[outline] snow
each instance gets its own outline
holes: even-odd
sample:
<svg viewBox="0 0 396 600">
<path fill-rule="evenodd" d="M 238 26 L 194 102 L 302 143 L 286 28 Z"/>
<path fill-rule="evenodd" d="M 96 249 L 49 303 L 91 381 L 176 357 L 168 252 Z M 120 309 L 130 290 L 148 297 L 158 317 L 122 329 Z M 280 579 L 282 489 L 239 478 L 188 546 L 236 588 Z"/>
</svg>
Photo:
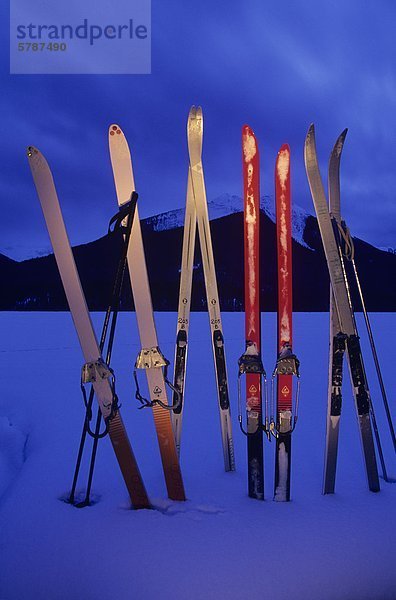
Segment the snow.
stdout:
<svg viewBox="0 0 396 600">
<path fill-rule="evenodd" d="M 225 193 L 208 202 L 208 210 L 210 220 L 214 220 L 234 213 L 243 212 L 243 200 L 241 196 L 229 194 Z M 156 231 L 166 230 L 184 226 L 184 209 L 176 209 L 147 218 L 145 222 L 149 225 Z M 303 238 L 305 225 L 306 221 L 310 214 L 293 201 L 292 206 L 292 237 L 301 245 L 310 249 Z M 274 223 L 276 221 L 273 198 L 268 196 L 262 196 L 260 200 L 260 207 Z"/>
<path fill-rule="evenodd" d="M 104 600 L 261 599 L 267 592 L 272 599 L 365 600 L 394 600 L 396 586 L 394 533 L 396 526 L 396 485 L 381 482 L 382 490 L 376 495 L 367 490 L 347 369 L 345 378 L 336 495 L 321 496 L 327 388 L 328 314 L 294 314 L 294 347 L 301 361 L 302 385 L 298 424 L 293 436 L 292 473 L 292 502 L 272 502 L 275 444 L 265 441 L 265 502 L 247 498 L 246 438 L 239 432 L 236 407 L 237 360 L 244 350 L 244 322 L 242 313 L 224 313 L 223 322 L 229 373 L 237 472 L 224 473 L 208 319 L 204 313 L 192 313 L 181 456 L 188 502 L 177 503 L 167 500 L 151 410 L 137 410 L 132 387 L 133 364 L 139 348 L 134 314 L 120 314 L 112 364 L 117 374 L 117 390 L 122 406 L 121 411 L 150 496 L 157 510 L 133 512 L 108 438 L 100 442 L 93 487 L 94 505 L 79 510 L 60 500 L 69 491 L 84 414 L 79 385 L 82 357 L 69 313 L 1 313 L 2 394 L 0 400 L 0 550 L 1 554 L 0 593 L 1 600 L 99 599 Z M 394 314 L 373 314 L 371 319 L 390 400 L 394 397 L 394 380 L 392 371 Z M 366 365 L 391 476 L 396 476 L 395 462 L 374 377 L 374 367 L 370 358 Z M 270 373 L 276 360 L 276 314 L 262 314 L 263 361 Z M 168 357 L 173 358 L 177 313 L 158 313 L 156 319 L 161 350 Z M 364 352 L 369 355 L 362 319 L 358 314 Z M 97 331 L 104 315 L 92 314 Z"/>
<path fill-rule="evenodd" d="M 394 254 L 396 254 L 396 248 L 387 246 L 375 246 L 380 250 Z"/>
<path fill-rule="evenodd" d="M 208 210 L 210 220 L 214 220 L 231 214 L 243 211 L 243 200 L 241 196 L 224 193 L 208 202 Z M 151 227 L 155 231 L 159 231 L 172 229 L 184 226 L 184 219 L 185 211 L 183 207 L 148 217 L 142 221 Z M 303 238 L 305 225 L 307 218 L 312 215 L 306 211 L 293 201 L 292 212 L 292 235 L 295 240 L 304 247 L 311 249 L 306 243 Z M 0 252 L 4 252 L 7 256 L 11 256 L 16 260 L 24 260 L 49 254 L 52 250 L 48 247 L 37 252 L 37 247 L 29 248 L 27 246 L 19 249 L 0 248 Z M 260 207 L 274 223 L 275 222 L 274 199 L 268 196 L 262 196 L 260 200 Z M 385 249 L 391 251 L 391 249 Z"/>
</svg>

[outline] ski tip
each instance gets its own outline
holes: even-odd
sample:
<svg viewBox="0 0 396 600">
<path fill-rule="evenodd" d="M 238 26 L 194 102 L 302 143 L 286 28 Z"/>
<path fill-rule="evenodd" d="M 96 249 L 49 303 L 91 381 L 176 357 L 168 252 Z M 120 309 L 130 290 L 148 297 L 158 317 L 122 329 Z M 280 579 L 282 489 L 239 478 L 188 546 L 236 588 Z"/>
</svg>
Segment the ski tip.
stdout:
<svg viewBox="0 0 396 600">
<path fill-rule="evenodd" d="M 35 147 L 30 145 L 26 148 L 26 152 L 30 169 L 31 169 L 32 173 L 50 171 L 48 163 L 44 155 Z"/>
<path fill-rule="evenodd" d="M 341 140 L 344 141 L 346 137 L 348 130 L 348 128 L 345 128 L 338 137 L 337 140 L 337 141 Z"/>
<path fill-rule="evenodd" d="M 348 128 L 345 128 L 341 133 L 338 138 L 337 142 L 342 142 L 343 144 L 347 135 L 348 129 Z"/>
<path fill-rule="evenodd" d="M 348 129 L 346 127 L 338 137 L 331 152 L 330 157 L 330 165 L 335 159 L 339 159 L 339 158 L 342 152 L 344 144 Z"/>
<path fill-rule="evenodd" d="M 290 148 L 288 144 L 283 144 L 278 152 L 276 161 L 276 165 L 275 174 L 282 186 L 286 185 L 287 179 L 290 173 Z"/>
<path fill-rule="evenodd" d="M 39 153 L 38 149 L 33 146 L 28 146 L 26 150 L 26 153 L 29 159 L 35 155 L 39 154 Z"/>
<path fill-rule="evenodd" d="M 47 162 L 45 158 L 37 148 L 33 146 L 27 146 L 26 152 L 29 164 L 31 168 L 34 171 L 39 168 L 41 169 L 45 168 L 49 168 Z"/>
<path fill-rule="evenodd" d="M 282 155 L 287 154 L 290 156 L 290 147 L 288 143 L 283 143 L 278 152 L 278 158 L 282 153 Z"/>
<path fill-rule="evenodd" d="M 315 128 L 314 123 L 311 123 L 308 129 L 307 136 L 306 136 L 307 138 L 315 135 Z"/>
<path fill-rule="evenodd" d="M 253 131 L 250 126 L 244 125 L 242 128 L 242 142 L 243 158 L 246 163 L 250 163 L 256 155 L 258 153 L 257 140 Z"/>
<path fill-rule="evenodd" d="M 202 107 L 193 105 L 190 110 L 187 122 L 187 133 L 188 139 L 190 135 L 198 134 L 202 137 L 203 131 L 203 122 Z"/>
<path fill-rule="evenodd" d="M 255 138 L 256 138 L 255 134 L 253 130 L 249 125 L 245 124 L 242 127 L 242 135 L 249 135 L 254 137 Z"/>
<path fill-rule="evenodd" d="M 315 143 L 315 127 L 313 123 L 312 122 L 308 129 L 305 140 L 305 149 L 311 142 Z"/>
<path fill-rule="evenodd" d="M 118 125 L 114 123 L 109 126 L 109 136 L 113 136 L 122 135 L 122 131 L 119 125 Z"/>
<path fill-rule="evenodd" d="M 199 105 L 192 105 L 189 112 L 189 117 L 195 118 L 198 117 L 202 117 L 203 111 L 202 112 L 202 107 Z"/>
</svg>

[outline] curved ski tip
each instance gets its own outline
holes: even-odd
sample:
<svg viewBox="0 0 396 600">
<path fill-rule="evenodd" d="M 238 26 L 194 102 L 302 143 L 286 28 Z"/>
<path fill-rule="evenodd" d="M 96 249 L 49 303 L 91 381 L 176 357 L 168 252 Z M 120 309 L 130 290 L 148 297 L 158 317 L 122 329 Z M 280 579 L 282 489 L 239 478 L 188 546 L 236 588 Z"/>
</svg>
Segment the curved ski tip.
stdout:
<svg viewBox="0 0 396 600">
<path fill-rule="evenodd" d="M 187 132 L 194 131 L 192 130 L 198 131 L 202 133 L 203 129 L 203 120 L 202 107 L 193 105 L 190 110 L 187 122 Z"/>
<path fill-rule="evenodd" d="M 253 130 L 249 125 L 245 124 L 242 127 L 242 135 L 247 135 L 252 136 L 255 138 L 256 138 L 255 134 Z"/>
<path fill-rule="evenodd" d="M 347 134 L 348 130 L 346 127 L 340 134 L 338 137 L 335 145 L 336 145 L 341 142 L 344 142 L 345 139 Z"/>
<path fill-rule="evenodd" d="M 277 154 L 275 173 L 282 186 L 286 185 L 287 178 L 290 176 L 290 148 L 288 144 L 283 144 Z"/>
<path fill-rule="evenodd" d="M 348 130 L 344 129 L 340 135 L 338 137 L 332 149 L 329 161 L 331 162 L 339 159 L 343 150 L 343 148 L 346 136 Z"/>
<path fill-rule="evenodd" d="M 242 127 L 242 142 L 243 158 L 246 163 L 250 163 L 253 159 L 258 153 L 257 140 L 253 131 L 247 124 Z"/>
<path fill-rule="evenodd" d="M 312 122 L 308 129 L 305 140 L 305 145 L 307 145 L 310 141 L 311 139 L 315 140 L 315 127 L 313 123 Z"/>
<path fill-rule="evenodd" d="M 283 143 L 278 152 L 278 157 L 281 153 L 282 154 L 286 153 L 290 155 L 290 147 L 288 143 Z"/>
<path fill-rule="evenodd" d="M 122 133 L 120 126 L 114 123 L 109 126 L 109 134 L 110 136 L 121 135 Z"/>
<path fill-rule="evenodd" d="M 30 158 L 35 155 L 39 154 L 39 153 L 38 149 L 33 146 L 29 146 L 26 148 L 26 152 L 29 159 Z"/>
<path fill-rule="evenodd" d="M 339 137 L 340 140 L 344 141 L 348 132 L 348 128 L 345 128 L 341 133 Z"/>
</svg>

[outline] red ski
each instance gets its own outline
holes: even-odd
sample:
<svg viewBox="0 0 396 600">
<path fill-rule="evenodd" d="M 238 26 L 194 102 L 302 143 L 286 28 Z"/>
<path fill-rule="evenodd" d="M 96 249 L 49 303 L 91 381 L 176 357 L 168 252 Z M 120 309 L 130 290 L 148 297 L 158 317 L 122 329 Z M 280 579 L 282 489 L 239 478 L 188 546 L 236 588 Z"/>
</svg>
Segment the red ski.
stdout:
<svg viewBox="0 0 396 600">
<path fill-rule="evenodd" d="M 299 377 L 299 362 L 292 350 L 292 251 L 291 218 L 290 167 L 290 147 L 285 143 L 279 151 L 276 162 L 275 176 L 276 217 L 277 239 L 278 280 L 278 358 L 273 377 L 277 378 L 276 387 L 276 394 L 277 398 L 275 431 L 276 439 L 276 451 L 274 501 L 290 501 L 291 452 L 291 434 L 295 426 L 297 415 L 299 384 L 298 379 L 295 395 L 296 401 L 293 409 L 293 376 Z M 273 385 L 273 396 L 275 391 Z"/>
<path fill-rule="evenodd" d="M 248 492 L 250 497 L 263 500 L 264 496 L 262 413 L 262 379 L 265 375 L 260 355 L 261 339 L 259 267 L 259 225 L 260 221 L 259 154 L 257 141 L 253 132 L 246 124 L 242 129 L 242 155 L 244 198 L 244 253 L 245 275 L 245 331 L 246 347 L 245 352 L 239 360 L 238 393 L 239 405 L 239 421 L 241 429 L 247 437 L 248 469 Z M 242 423 L 241 390 L 240 378 L 244 373 L 246 377 L 246 413 L 247 425 L 246 430 Z"/>
</svg>

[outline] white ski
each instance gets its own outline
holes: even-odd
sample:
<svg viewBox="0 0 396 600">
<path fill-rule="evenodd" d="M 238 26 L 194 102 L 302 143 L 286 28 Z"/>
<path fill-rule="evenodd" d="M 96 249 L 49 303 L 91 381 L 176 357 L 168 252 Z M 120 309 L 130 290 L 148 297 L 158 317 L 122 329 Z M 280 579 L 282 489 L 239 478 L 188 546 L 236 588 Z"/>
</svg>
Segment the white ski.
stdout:
<svg viewBox="0 0 396 600">
<path fill-rule="evenodd" d="M 188 147 L 192 194 L 194 198 L 205 281 L 207 300 L 215 367 L 218 401 L 220 416 L 221 430 L 225 470 L 230 471 L 235 470 L 235 465 L 228 386 L 226 366 L 224 342 L 215 268 L 211 238 L 202 161 L 203 121 L 202 108 L 193 106 L 190 110 L 187 127 Z"/>
<path fill-rule="evenodd" d="M 168 405 L 165 380 L 163 368 L 167 363 L 159 349 L 153 313 L 151 296 L 147 271 L 140 223 L 137 209 L 132 228 L 127 258 L 137 320 L 142 348 L 136 362 L 136 368 L 145 368 L 150 396 L 153 406 L 153 413 L 167 489 L 169 498 L 180 501 L 186 499 L 173 433 L 170 411 L 163 407 Z M 135 186 L 130 152 L 126 138 L 118 125 L 114 124 L 109 127 L 109 148 L 118 202 L 120 206 L 128 201 Z"/>
<path fill-rule="evenodd" d="M 188 176 L 186 206 L 184 226 L 181 269 L 176 340 L 173 384 L 180 394 L 179 400 L 174 393 L 173 404 L 179 403 L 172 413 L 172 419 L 177 452 L 180 457 L 180 452 L 182 421 L 184 405 L 185 383 L 188 345 L 192 284 L 195 244 L 197 224 L 195 204 L 192 191 L 191 174 L 189 169 Z"/>
<path fill-rule="evenodd" d="M 115 453 L 134 508 L 150 508 L 150 503 L 122 420 L 118 408 L 114 406 L 114 393 L 110 382 L 111 372 L 108 366 L 103 361 L 90 316 L 65 227 L 52 175 L 46 159 L 36 148 L 30 146 L 27 151 L 29 163 L 53 248 L 56 260 L 71 313 L 85 360 L 83 371 L 83 381 L 92 383 L 104 420 L 108 423 L 109 435 Z"/>
<path fill-rule="evenodd" d="M 315 141 L 314 125 L 311 125 L 306 136 L 304 152 L 305 166 L 317 217 L 328 267 L 334 299 L 333 321 L 334 327 L 340 326 L 338 340 L 341 344 L 344 336 L 344 347 L 347 353 L 352 388 L 356 409 L 369 489 L 375 492 L 380 489 L 370 414 L 370 397 L 366 379 L 358 334 L 356 329 L 346 273 L 342 257 L 336 239 L 319 170 Z M 335 470 L 336 462 L 331 456 L 336 448 L 328 438 L 326 461 L 331 460 L 334 467 L 334 472 L 331 477 L 329 473 L 325 468 L 325 482 L 324 493 L 334 493 Z M 335 414 L 334 427 L 337 428 L 341 409 L 340 405 L 338 414 Z M 333 421 L 331 413 L 329 426 L 333 428 Z"/>
</svg>

